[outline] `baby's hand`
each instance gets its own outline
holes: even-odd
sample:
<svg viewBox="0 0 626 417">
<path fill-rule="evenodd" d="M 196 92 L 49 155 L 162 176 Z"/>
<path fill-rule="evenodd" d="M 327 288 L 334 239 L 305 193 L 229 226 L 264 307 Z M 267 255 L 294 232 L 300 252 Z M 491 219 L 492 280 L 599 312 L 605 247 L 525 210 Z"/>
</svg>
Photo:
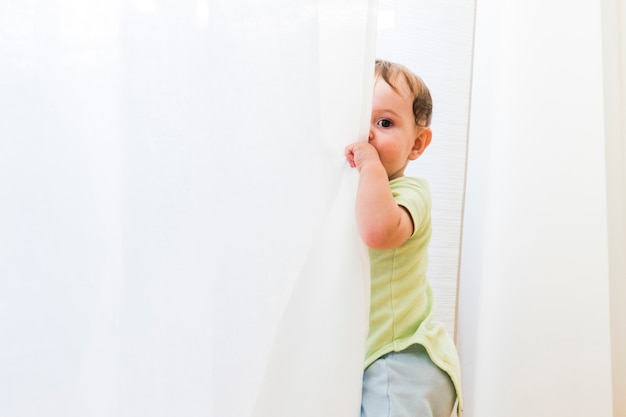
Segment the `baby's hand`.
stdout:
<svg viewBox="0 0 626 417">
<path fill-rule="evenodd" d="M 351 167 L 356 167 L 360 173 L 362 167 L 369 162 L 374 161 L 380 163 L 380 159 L 377 150 L 371 144 L 366 141 L 359 141 L 347 146 L 345 152 L 346 159 Z"/>
</svg>

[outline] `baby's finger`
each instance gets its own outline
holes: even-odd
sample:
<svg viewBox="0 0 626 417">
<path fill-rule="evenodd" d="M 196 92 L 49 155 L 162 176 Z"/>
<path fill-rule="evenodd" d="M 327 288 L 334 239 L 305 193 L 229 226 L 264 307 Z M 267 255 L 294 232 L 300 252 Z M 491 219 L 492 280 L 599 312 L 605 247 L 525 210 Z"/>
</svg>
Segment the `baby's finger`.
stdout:
<svg viewBox="0 0 626 417">
<path fill-rule="evenodd" d="M 354 158 L 354 154 L 350 147 L 347 147 L 345 150 L 345 157 L 347 161 L 351 167 L 355 167 Z"/>
</svg>

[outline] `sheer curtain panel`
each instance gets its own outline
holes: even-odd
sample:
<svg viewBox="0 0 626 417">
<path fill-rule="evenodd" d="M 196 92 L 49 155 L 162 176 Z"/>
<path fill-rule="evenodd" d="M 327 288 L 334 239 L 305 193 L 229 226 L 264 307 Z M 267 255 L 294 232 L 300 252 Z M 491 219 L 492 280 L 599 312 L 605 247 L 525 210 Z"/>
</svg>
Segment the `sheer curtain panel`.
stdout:
<svg viewBox="0 0 626 417">
<path fill-rule="evenodd" d="M 353 194 L 357 176 L 343 160 L 343 146 L 366 135 L 369 115 L 376 5 L 369 0 L 313 1 L 130 0 L 125 2 L 60 0 L 55 2 L 7 0 L 0 2 L 0 387 L 0 416 L 206 416 L 357 415 L 367 301 L 367 264 L 353 224 Z"/>
</svg>

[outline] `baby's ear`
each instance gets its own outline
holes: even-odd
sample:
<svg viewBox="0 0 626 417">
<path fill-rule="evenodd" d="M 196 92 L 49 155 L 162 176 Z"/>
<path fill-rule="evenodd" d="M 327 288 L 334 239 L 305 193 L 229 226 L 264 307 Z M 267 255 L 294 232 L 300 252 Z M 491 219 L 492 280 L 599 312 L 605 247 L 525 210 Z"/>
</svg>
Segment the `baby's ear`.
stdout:
<svg viewBox="0 0 626 417">
<path fill-rule="evenodd" d="M 423 154 L 423 153 L 430 144 L 432 139 L 432 130 L 427 127 L 425 128 L 421 128 L 418 130 L 418 134 L 416 138 L 409 158 L 413 160 L 416 159 Z"/>
</svg>

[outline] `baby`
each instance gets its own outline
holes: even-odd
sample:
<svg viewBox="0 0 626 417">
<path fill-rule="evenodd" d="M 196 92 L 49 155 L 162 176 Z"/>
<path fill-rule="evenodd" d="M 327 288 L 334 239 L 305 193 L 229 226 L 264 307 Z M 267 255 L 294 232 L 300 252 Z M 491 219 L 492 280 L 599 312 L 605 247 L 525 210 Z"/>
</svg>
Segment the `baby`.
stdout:
<svg viewBox="0 0 626 417">
<path fill-rule="evenodd" d="M 356 214 L 357 226 L 362 239 L 369 248 L 371 276 L 370 318 L 363 381 L 361 417 L 414 417 L 418 416 L 449 417 L 458 398 L 458 415 L 462 410 L 459 361 L 454 343 L 442 324 L 431 320 L 434 301 L 432 290 L 426 276 L 428 261 L 427 250 L 431 235 L 431 198 L 427 181 L 403 175 L 408 163 L 419 158 L 431 143 L 432 98 L 424 81 L 404 66 L 378 59 L 375 64 L 375 77 L 371 121 L 368 141 L 359 141 L 346 147 L 345 154 L 348 163 L 360 172 L 356 200 Z"/>
</svg>

